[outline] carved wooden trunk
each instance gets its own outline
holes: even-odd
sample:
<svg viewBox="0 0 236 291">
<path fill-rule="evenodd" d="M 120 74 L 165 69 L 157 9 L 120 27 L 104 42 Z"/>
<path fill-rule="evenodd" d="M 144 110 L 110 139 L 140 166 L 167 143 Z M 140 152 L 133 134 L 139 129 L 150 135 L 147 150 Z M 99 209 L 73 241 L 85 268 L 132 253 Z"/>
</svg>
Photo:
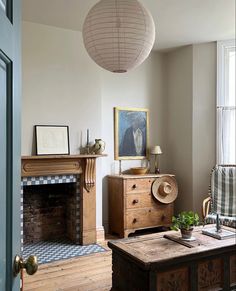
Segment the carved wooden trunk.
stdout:
<svg viewBox="0 0 236 291">
<path fill-rule="evenodd" d="M 108 176 L 109 209 L 109 229 L 111 233 L 119 234 L 120 237 L 126 237 L 131 233 L 139 229 L 142 229 L 161 226 L 170 226 L 173 213 L 173 203 L 167 204 L 161 203 L 155 199 L 151 193 L 151 187 L 153 182 L 159 177 L 164 175 L 157 175 L 153 174 L 151 175 L 120 175 Z"/>
<path fill-rule="evenodd" d="M 129 291 L 194 291 L 199 290 L 203 291 L 210 290 L 236 290 L 236 251 L 235 238 L 219 240 L 203 235 L 200 228 L 194 231 L 195 243 L 189 243 L 189 247 L 163 237 L 164 233 L 161 233 L 132 238 L 107 243 L 112 250 L 112 290 Z M 164 234 L 176 235 L 172 230 Z M 181 236 L 178 232 L 177 236 Z"/>
</svg>

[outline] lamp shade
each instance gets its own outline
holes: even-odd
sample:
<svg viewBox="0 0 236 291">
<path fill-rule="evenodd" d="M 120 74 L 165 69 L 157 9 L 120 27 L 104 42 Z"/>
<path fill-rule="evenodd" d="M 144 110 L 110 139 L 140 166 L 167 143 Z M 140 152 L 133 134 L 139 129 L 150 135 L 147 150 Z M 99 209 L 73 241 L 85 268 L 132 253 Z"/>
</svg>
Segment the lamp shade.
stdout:
<svg viewBox="0 0 236 291">
<path fill-rule="evenodd" d="M 156 146 L 151 147 L 150 153 L 154 155 L 162 154 L 162 151 L 160 146 L 156 145 Z"/>
<path fill-rule="evenodd" d="M 111 72 L 122 73 L 138 66 L 147 58 L 153 46 L 155 38 L 155 27 L 153 19 L 148 10 L 144 8 L 144 6 L 136 0 L 102 0 L 93 6 L 86 17 L 83 27 L 83 39 L 85 47 L 89 55 L 98 65 Z"/>
</svg>

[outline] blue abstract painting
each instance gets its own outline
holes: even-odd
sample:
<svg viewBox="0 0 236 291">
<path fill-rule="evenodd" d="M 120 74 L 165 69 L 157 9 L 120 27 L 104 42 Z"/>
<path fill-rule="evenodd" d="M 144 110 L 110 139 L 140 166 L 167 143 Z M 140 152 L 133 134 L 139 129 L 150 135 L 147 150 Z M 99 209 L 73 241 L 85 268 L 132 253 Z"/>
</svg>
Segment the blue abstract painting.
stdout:
<svg viewBox="0 0 236 291">
<path fill-rule="evenodd" d="M 139 111 L 136 108 L 135 110 L 129 109 L 122 109 L 116 108 L 116 115 L 117 113 L 116 121 L 117 123 L 115 127 L 117 131 L 117 138 L 118 138 L 116 146 L 118 150 L 118 156 L 121 160 L 122 157 L 145 157 L 147 154 L 147 128 L 148 112 L 145 108 Z"/>
</svg>

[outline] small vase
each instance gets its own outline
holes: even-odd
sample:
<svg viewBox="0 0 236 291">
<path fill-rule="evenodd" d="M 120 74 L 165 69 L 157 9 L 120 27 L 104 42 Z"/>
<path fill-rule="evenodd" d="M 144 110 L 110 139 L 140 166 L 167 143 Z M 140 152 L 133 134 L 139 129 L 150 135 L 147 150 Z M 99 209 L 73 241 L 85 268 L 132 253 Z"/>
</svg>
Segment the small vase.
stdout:
<svg viewBox="0 0 236 291">
<path fill-rule="evenodd" d="M 192 228 L 188 230 L 186 229 L 180 229 L 182 235 L 182 239 L 191 239 L 192 235 L 193 228 Z"/>
<path fill-rule="evenodd" d="M 95 143 L 93 147 L 93 149 L 96 155 L 97 154 L 102 154 L 102 153 L 105 149 L 105 142 L 101 139 L 95 139 Z"/>
</svg>

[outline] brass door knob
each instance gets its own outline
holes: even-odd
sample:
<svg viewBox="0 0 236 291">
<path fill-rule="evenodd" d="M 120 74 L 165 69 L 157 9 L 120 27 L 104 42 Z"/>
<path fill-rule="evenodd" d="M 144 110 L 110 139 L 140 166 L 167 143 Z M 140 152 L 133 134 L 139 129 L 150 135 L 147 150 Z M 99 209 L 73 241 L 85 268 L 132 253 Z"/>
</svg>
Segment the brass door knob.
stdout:
<svg viewBox="0 0 236 291">
<path fill-rule="evenodd" d="M 13 269 L 14 276 L 17 276 L 22 269 L 25 269 L 27 273 L 27 274 L 32 275 L 36 273 L 38 269 L 38 266 L 37 257 L 32 255 L 28 257 L 29 258 L 25 261 L 24 262 L 23 258 L 18 255 L 16 255 L 14 260 Z"/>
</svg>

